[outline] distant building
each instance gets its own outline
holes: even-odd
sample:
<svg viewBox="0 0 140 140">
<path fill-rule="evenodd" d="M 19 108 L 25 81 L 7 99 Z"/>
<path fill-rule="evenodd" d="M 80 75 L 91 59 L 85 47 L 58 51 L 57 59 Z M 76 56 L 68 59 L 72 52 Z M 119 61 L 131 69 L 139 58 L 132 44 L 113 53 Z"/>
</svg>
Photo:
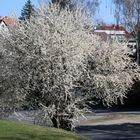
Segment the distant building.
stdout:
<svg viewBox="0 0 140 140">
<path fill-rule="evenodd" d="M 106 34 L 107 38 L 112 39 L 117 39 L 115 38 L 120 39 L 127 39 L 134 38 L 134 36 L 126 31 L 126 29 L 122 26 L 117 25 L 114 25 L 110 26 L 99 26 L 95 27 L 94 32 L 98 34 L 104 34 L 102 33 Z"/>
<path fill-rule="evenodd" d="M 0 31 L 8 31 L 8 28 L 13 28 L 15 26 L 16 20 L 12 18 L 8 17 L 0 17 Z"/>
<path fill-rule="evenodd" d="M 110 26 L 98 26 L 94 28 L 94 33 L 100 36 L 101 36 L 102 39 L 106 41 L 107 40 L 117 41 L 125 44 L 128 49 L 129 54 L 133 57 L 136 57 L 136 40 L 135 36 L 131 33 L 128 33 L 124 27 L 122 26 L 117 25 L 114 25 Z"/>
</svg>

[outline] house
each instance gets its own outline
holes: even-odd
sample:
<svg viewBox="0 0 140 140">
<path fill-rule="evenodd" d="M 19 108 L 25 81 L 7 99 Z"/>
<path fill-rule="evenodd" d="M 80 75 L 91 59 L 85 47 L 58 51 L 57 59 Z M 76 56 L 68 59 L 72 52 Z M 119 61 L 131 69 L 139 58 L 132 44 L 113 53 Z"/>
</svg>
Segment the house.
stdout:
<svg viewBox="0 0 140 140">
<path fill-rule="evenodd" d="M 16 20 L 14 18 L 6 17 L 0 17 L 0 31 L 8 31 L 8 28 L 13 28 L 15 26 Z"/>
<path fill-rule="evenodd" d="M 108 39 L 113 39 L 113 40 L 117 38 L 118 39 L 125 39 L 134 38 L 134 36 L 126 31 L 126 29 L 122 26 L 116 25 L 113 25 L 109 26 L 99 26 L 95 27 L 94 32 L 98 34 L 100 33 L 101 34 L 105 33 Z"/>
<path fill-rule="evenodd" d="M 106 41 L 107 40 L 115 41 L 125 44 L 125 45 L 128 49 L 128 51 L 131 56 L 135 56 L 136 54 L 136 40 L 135 36 L 131 33 L 127 32 L 125 28 L 123 26 L 117 25 L 113 25 L 109 26 L 98 26 L 94 28 L 94 33 L 100 36 L 101 36 L 102 39 Z"/>
</svg>

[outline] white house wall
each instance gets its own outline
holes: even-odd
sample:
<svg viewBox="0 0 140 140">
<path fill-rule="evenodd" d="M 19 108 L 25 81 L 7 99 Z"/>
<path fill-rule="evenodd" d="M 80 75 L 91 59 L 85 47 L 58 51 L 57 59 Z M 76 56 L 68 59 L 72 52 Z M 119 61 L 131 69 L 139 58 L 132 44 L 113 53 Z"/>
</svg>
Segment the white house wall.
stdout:
<svg viewBox="0 0 140 140">
<path fill-rule="evenodd" d="M 98 33 L 103 32 L 104 32 L 109 35 L 115 35 L 113 34 L 118 35 L 124 35 L 125 33 L 125 31 L 121 31 L 109 30 L 95 30 L 95 32 L 100 32 Z"/>
<path fill-rule="evenodd" d="M 8 29 L 4 22 L 2 21 L 0 24 L 0 31 L 4 32 L 2 31 L 7 32 L 8 32 Z"/>
</svg>

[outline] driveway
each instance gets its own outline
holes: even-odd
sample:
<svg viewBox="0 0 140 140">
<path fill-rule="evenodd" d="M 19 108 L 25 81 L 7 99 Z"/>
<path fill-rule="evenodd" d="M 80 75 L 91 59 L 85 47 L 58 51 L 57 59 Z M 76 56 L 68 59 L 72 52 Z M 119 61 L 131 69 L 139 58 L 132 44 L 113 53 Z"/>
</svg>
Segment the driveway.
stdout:
<svg viewBox="0 0 140 140">
<path fill-rule="evenodd" d="M 84 120 L 80 119 L 80 120 L 77 127 L 76 128 L 76 132 L 86 136 L 92 139 L 93 140 L 140 140 L 140 112 L 138 111 L 117 112 L 101 112 L 103 111 L 93 114 L 87 115 L 87 120 Z"/>
</svg>

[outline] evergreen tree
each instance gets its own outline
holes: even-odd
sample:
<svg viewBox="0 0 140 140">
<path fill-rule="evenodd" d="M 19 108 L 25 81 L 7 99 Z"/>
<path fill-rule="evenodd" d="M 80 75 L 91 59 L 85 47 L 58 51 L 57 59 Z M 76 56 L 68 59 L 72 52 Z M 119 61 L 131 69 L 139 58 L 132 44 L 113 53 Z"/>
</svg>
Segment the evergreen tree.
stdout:
<svg viewBox="0 0 140 140">
<path fill-rule="evenodd" d="M 24 6 L 21 12 L 21 15 L 20 19 L 23 20 L 30 20 L 31 15 L 33 15 L 35 11 L 34 7 L 31 1 L 32 0 L 27 0 L 27 1 Z"/>
<path fill-rule="evenodd" d="M 60 6 L 60 8 L 65 8 L 67 5 L 67 7 L 71 7 L 72 5 L 72 0 L 51 0 L 53 4 L 59 4 Z"/>
<path fill-rule="evenodd" d="M 56 4 L 60 6 L 61 9 L 64 9 L 66 7 L 70 8 L 70 10 L 75 10 L 75 8 L 81 6 L 85 8 L 87 10 L 92 14 L 94 15 L 99 5 L 99 0 L 51 0 L 52 4 Z"/>
</svg>

